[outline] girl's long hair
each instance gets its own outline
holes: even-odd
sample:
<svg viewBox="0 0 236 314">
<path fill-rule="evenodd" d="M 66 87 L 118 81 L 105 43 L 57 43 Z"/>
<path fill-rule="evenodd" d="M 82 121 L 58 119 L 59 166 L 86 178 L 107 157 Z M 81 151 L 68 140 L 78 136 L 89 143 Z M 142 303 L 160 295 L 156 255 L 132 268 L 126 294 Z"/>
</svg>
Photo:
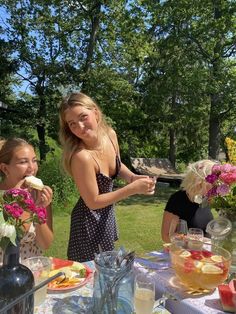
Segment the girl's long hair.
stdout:
<svg viewBox="0 0 236 314">
<path fill-rule="evenodd" d="M 62 145 L 63 151 L 62 159 L 63 167 L 68 174 L 72 176 L 71 169 L 71 159 L 75 152 L 82 148 L 80 139 L 72 133 L 65 119 L 65 113 L 67 109 L 75 107 L 80 106 L 84 107 L 89 110 L 96 109 L 98 118 L 98 129 L 101 135 L 109 132 L 110 127 L 106 121 L 99 106 L 93 100 L 93 99 L 83 93 L 79 92 L 75 92 L 65 97 L 62 101 L 59 108 L 59 119 L 60 123 L 59 138 Z"/>
</svg>

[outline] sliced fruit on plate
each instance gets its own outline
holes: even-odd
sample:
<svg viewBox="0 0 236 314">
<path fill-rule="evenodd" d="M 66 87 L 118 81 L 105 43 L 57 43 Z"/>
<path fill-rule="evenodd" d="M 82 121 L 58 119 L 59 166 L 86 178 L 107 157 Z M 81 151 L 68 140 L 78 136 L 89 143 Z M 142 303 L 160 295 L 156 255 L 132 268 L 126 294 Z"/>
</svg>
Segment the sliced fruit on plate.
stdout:
<svg viewBox="0 0 236 314">
<path fill-rule="evenodd" d="M 222 274 L 223 272 L 223 271 L 220 267 L 210 264 L 206 264 L 202 266 L 201 271 L 206 274 Z"/>
<path fill-rule="evenodd" d="M 59 269 L 63 267 L 70 266 L 72 266 L 74 262 L 70 260 L 65 260 L 53 257 L 52 260 L 52 269 Z"/>
<path fill-rule="evenodd" d="M 85 277 L 86 275 L 86 271 L 87 273 L 86 269 L 83 264 L 76 262 L 75 261 L 71 267 L 70 266 L 71 271 L 73 271 L 77 273 L 80 277 Z"/>
<path fill-rule="evenodd" d="M 49 276 L 50 277 L 51 277 L 58 273 L 59 272 L 64 272 L 66 277 L 68 277 L 68 278 L 72 276 L 72 272 L 70 268 L 68 267 L 62 267 L 62 268 L 50 271 Z M 59 278 L 63 277 L 61 276 L 62 277 L 57 277 Z"/>
</svg>

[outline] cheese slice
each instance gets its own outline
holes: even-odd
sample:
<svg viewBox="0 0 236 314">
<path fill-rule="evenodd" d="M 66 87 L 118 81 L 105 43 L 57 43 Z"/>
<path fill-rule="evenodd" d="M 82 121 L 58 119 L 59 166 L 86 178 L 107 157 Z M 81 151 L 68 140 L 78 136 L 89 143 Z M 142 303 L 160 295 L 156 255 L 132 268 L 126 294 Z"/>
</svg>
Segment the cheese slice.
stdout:
<svg viewBox="0 0 236 314">
<path fill-rule="evenodd" d="M 42 190 L 44 187 L 44 185 L 41 179 L 37 178 L 34 176 L 27 176 L 25 179 L 25 183 L 30 187 L 38 190 Z"/>
</svg>

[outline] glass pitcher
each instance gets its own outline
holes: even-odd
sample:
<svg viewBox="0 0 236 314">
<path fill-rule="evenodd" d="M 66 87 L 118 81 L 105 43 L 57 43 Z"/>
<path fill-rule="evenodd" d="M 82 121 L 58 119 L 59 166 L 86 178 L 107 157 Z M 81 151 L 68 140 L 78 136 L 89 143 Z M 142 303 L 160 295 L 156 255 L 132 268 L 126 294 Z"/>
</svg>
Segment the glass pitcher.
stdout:
<svg viewBox="0 0 236 314">
<path fill-rule="evenodd" d="M 211 237 L 211 240 L 213 244 L 218 246 L 222 246 L 223 242 L 230 233 L 232 229 L 232 224 L 230 220 L 224 217 L 219 217 L 217 218 L 212 220 L 207 224 L 206 231 Z"/>
<path fill-rule="evenodd" d="M 122 266 L 122 263 L 119 268 L 115 263 L 110 262 L 110 260 L 114 260 L 117 255 L 117 251 L 111 251 L 109 252 L 104 252 L 99 254 L 97 260 L 95 257 L 95 267 L 96 269 L 94 277 L 93 309 L 93 313 L 114 314 L 129 314 L 133 312 L 133 305 L 134 283 L 133 265 L 133 261 L 131 261 Z M 103 266 L 98 262 L 102 259 L 106 262 Z M 101 258 L 101 254 L 103 255 Z"/>
</svg>

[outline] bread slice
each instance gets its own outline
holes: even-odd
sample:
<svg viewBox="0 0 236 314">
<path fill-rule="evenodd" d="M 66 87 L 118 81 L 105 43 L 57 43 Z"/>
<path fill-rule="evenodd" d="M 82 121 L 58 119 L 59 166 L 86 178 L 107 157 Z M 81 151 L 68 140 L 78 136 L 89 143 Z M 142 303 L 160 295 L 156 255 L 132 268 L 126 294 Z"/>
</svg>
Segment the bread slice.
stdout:
<svg viewBox="0 0 236 314">
<path fill-rule="evenodd" d="M 25 183 L 30 187 L 41 191 L 44 187 L 44 185 L 41 179 L 37 178 L 34 176 L 27 176 L 25 179 Z"/>
</svg>

